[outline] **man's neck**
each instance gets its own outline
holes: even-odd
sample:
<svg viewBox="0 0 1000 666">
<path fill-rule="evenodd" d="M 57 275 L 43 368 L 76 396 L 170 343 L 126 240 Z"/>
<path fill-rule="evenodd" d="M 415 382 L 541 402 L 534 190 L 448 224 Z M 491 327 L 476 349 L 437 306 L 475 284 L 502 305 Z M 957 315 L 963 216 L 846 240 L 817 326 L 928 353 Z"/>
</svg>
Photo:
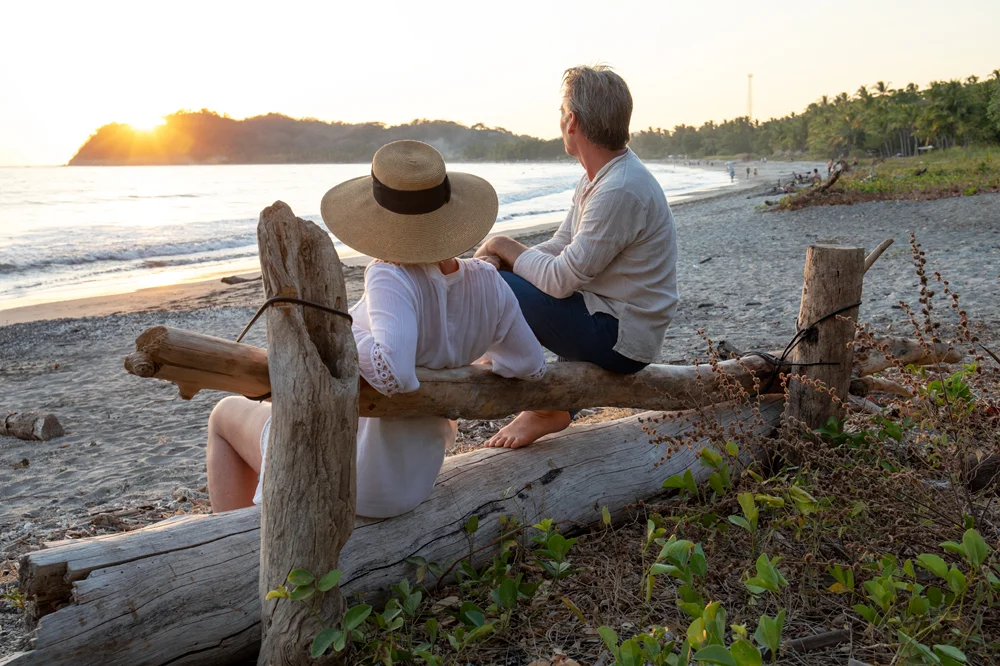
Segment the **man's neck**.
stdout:
<svg viewBox="0 0 1000 666">
<path fill-rule="evenodd" d="M 584 167 L 590 181 L 594 180 L 598 172 L 614 159 L 626 153 L 628 149 L 624 148 L 619 150 L 609 150 L 596 146 L 590 145 L 588 146 L 581 146 L 578 156 L 578 160 Z"/>
</svg>

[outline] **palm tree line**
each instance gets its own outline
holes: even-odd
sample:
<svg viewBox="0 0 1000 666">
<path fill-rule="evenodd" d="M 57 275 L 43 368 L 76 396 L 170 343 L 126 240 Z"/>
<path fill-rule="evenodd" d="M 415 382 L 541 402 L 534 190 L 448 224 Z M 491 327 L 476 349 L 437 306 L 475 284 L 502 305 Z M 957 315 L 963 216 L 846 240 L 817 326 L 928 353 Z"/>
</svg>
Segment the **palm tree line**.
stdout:
<svg viewBox="0 0 1000 666">
<path fill-rule="evenodd" d="M 1000 68 L 985 79 L 970 75 L 966 80 L 935 81 L 923 89 L 912 83 L 898 89 L 885 82 L 860 86 L 854 95 L 843 92 L 832 98 L 825 95 L 798 114 L 761 121 L 741 117 L 717 123 L 710 121 L 699 127 L 678 124 L 672 131 L 653 127 L 632 135 L 632 148 L 643 157 L 738 155 L 808 154 L 818 157 L 870 156 L 874 157 L 911 156 L 930 145 L 939 150 L 960 146 L 1000 145 Z"/>
</svg>

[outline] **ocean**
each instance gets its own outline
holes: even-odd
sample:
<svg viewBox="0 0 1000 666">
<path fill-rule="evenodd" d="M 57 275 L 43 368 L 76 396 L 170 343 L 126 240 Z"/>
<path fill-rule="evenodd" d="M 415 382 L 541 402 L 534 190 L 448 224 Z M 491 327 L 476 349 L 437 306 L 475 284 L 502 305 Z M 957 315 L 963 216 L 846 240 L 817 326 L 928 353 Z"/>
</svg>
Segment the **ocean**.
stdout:
<svg viewBox="0 0 1000 666">
<path fill-rule="evenodd" d="M 99 295 L 120 293 L 258 269 L 256 227 L 259 211 L 279 199 L 289 204 L 298 216 L 322 224 L 318 209 L 323 194 L 336 183 L 370 172 L 369 164 L 326 165 L 169 166 L 165 167 L 0 167 L 0 309 Z M 493 163 L 449 164 L 449 170 L 469 172 L 488 179 L 497 190 L 500 204 L 494 231 L 509 232 L 563 220 L 575 186 L 584 171 L 576 162 L 554 163 Z M 653 162 L 648 165 L 672 202 L 698 191 L 730 185 L 725 170 L 711 171 Z M 337 242 L 342 259 L 357 254 Z"/>
</svg>

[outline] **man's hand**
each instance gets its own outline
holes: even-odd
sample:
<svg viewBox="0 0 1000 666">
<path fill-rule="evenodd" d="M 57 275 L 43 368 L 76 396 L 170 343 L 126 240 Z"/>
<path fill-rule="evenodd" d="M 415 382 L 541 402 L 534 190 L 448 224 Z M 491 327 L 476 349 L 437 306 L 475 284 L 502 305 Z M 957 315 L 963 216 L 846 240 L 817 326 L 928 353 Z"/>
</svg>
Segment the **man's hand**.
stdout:
<svg viewBox="0 0 1000 666">
<path fill-rule="evenodd" d="M 494 255 L 484 255 L 475 257 L 478 259 L 493 266 L 497 271 L 502 270 L 502 263 L 498 257 Z"/>
<path fill-rule="evenodd" d="M 513 271 L 513 265 L 521 254 L 529 248 L 506 236 L 494 236 L 485 242 L 477 251 L 474 256 L 493 265 L 499 270 Z"/>
</svg>

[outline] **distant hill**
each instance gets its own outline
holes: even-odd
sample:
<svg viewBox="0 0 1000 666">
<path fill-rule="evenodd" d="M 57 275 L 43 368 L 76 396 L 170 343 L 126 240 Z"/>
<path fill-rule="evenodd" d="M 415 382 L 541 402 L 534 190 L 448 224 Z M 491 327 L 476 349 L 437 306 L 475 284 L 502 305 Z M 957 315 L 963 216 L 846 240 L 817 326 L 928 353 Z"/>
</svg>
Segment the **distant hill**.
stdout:
<svg viewBox="0 0 1000 666">
<path fill-rule="evenodd" d="M 377 123 L 354 124 L 291 118 L 277 113 L 237 120 L 206 110 L 196 112 L 181 111 L 166 117 L 166 123 L 150 131 L 139 131 L 126 124 L 113 123 L 102 126 L 92 135 L 68 163 L 72 166 L 218 164 L 347 163 L 368 162 L 382 144 L 401 139 L 416 139 L 433 145 L 449 160 L 553 160 L 566 158 L 560 139 L 546 140 L 512 133 L 502 128 L 488 128 L 480 124 L 469 127 L 453 122 L 437 120 L 416 120 L 408 124 L 393 126 Z"/>
</svg>

